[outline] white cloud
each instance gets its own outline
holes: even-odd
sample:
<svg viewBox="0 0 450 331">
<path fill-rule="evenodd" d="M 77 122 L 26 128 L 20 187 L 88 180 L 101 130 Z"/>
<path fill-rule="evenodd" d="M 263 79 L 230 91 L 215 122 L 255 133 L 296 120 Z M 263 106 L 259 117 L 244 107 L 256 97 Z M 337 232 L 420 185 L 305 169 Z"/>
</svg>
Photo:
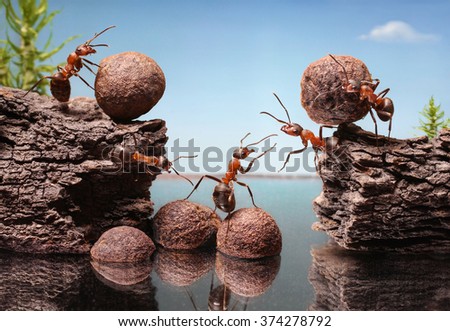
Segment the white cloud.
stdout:
<svg viewBox="0 0 450 331">
<path fill-rule="evenodd" d="M 367 35 L 361 35 L 358 39 L 365 40 L 371 40 L 381 42 L 411 42 L 409 43 L 432 41 L 437 41 L 439 38 L 439 36 L 432 34 L 427 34 L 421 33 L 415 30 L 412 26 L 405 22 L 401 21 L 390 21 L 383 25 L 374 27 Z"/>
</svg>

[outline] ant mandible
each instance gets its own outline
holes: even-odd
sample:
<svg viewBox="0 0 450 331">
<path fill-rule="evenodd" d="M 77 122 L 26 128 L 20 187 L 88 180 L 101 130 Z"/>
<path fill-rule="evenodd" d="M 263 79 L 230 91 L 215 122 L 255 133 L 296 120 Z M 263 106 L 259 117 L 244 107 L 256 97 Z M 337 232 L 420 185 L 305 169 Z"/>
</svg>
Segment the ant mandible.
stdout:
<svg viewBox="0 0 450 331">
<path fill-rule="evenodd" d="M 45 79 L 50 79 L 50 90 L 54 98 L 61 102 L 66 102 L 70 99 L 71 88 L 69 80 L 70 77 L 75 76 L 79 78 L 89 87 L 94 90 L 94 88 L 84 79 L 78 73 L 84 65 L 89 71 L 95 75 L 94 71 L 85 63 L 99 67 L 98 65 L 82 57 L 96 53 L 94 47 L 103 46 L 107 47 L 107 44 L 101 44 L 91 45 L 91 42 L 99 36 L 108 30 L 116 26 L 110 26 L 99 33 L 95 33 L 93 37 L 84 43 L 78 46 L 67 58 L 67 63 L 64 67 L 58 66 L 56 73 L 50 76 L 44 76 L 33 85 L 26 93 L 24 97 Z"/>
<path fill-rule="evenodd" d="M 274 148 L 276 144 L 250 161 L 247 167 L 244 169 L 241 164 L 241 160 L 245 159 L 252 153 L 256 151 L 253 149 L 249 149 L 249 147 L 257 144 L 277 134 L 274 134 L 267 136 L 257 142 L 248 145 L 242 148 L 243 140 L 251 133 L 247 133 L 240 141 L 240 147 L 234 150 L 232 160 L 229 162 L 226 174 L 222 179 L 209 175 L 203 175 L 197 183 L 189 195 L 185 199 L 189 199 L 205 177 L 218 182 L 214 189 L 212 197 L 215 205 L 215 210 L 218 208 L 230 215 L 235 208 L 236 202 L 234 193 L 233 182 L 247 188 L 253 204 L 257 208 L 256 203 L 255 205 L 253 194 L 249 186 L 242 182 L 238 181 L 236 177 L 238 173 L 244 174 L 250 171 L 255 161 L 266 154 Z"/>
<path fill-rule="evenodd" d="M 331 126 L 321 126 L 319 132 L 319 137 L 315 136 L 313 132 L 305 129 L 298 124 L 291 121 L 290 116 L 287 109 L 277 95 L 273 93 L 276 98 L 286 113 L 288 118 L 288 122 L 279 119 L 273 115 L 267 112 L 262 112 L 259 114 L 265 114 L 271 117 L 280 123 L 285 124 L 281 127 L 281 131 L 291 136 L 300 137 L 304 146 L 303 148 L 289 152 L 285 161 L 282 167 L 279 172 L 283 170 L 288 162 L 292 154 L 298 154 L 303 152 L 308 146 L 308 141 L 310 142 L 317 155 L 318 150 L 323 150 L 325 146 L 325 142 L 322 136 L 322 131 L 323 127 L 334 128 Z"/>
<path fill-rule="evenodd" d="M 390 91 L 390 87 L 382 91 L 378 95 L 374 93 L 380 82 L 379 78 L 371 81 L 357 80 L 349 79 L 347 72 L 343 64 L 338 61 L 333 55 L 329 54 L 329 55 L 343 70 L 346 77 L 346 81 L 342 88 L 348 93 L 359 93 L 360 97 L 360 100 L 367 100 L 370 106 L 369 111 L 375 126 L 375 133 L 378 138 L 378 132 L 376 119 L 372 111 L 372 107 L 375 110 L 379 118 L 384 122 L 389 121 L 388 134 L 388 138 L 390 137 L 392 125 L 392 119 L 394 111 L 393 101 L 389 98 L 384 97 Z"/>
<path fill-rule="evenodd" d="M 180 156 L 173 160 L 174 161 L 170 161 L 164 156 L 148 156 L 138 151 L 138 145 L 135 136 L 133 135 L 135 146 L 133 147 L 128 146 L 124 146 L 124 142 L 120 145 L 115 147 L 111 152 L 111 159 L 114 161 L 123 165 L 130 162 L 135 163 L 140 163 L 145 164 L 146 168 L 145 171 L 149 174 L 155 176 L 159 175 L 164 171 L 170 174 L 172 169 L 177 175 L 186 180 L 193 186 L 192 181 L 186 177 L 182 175 L 173 167 L 173 163 L 182 158 L 194 158 L 199 155 L 187 156 Z"/>
</svg>

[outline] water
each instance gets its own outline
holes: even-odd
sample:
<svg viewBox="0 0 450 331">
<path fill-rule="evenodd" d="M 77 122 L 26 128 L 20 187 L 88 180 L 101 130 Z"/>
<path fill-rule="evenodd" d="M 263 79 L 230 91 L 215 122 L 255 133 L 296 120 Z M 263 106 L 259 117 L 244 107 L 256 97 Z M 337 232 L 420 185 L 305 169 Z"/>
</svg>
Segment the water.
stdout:
<svg viewBox="0 0 450 331">
<path fill-rule="evenodd" d="M 175 253 L 160 251 L 154 255 L 149 278 L 135 285 L 121 285 L 107 280 L 94 271 L 87 256 L 38 256 L 0 252 L 0 309 L 7 310 L 207 310 L 210 293 L 224 293 L 220 278 L 224 276 L 219 266 L 225 265 L 228 271 L 226 288 L 228 309 L 270 311 L 297 310 L 450 310 L 450 277 L 448 256 L 379 254 L 363 254 L 346 251 L 329 242 L 325 234 L 312 231 L 310 226 L 317 220 L 312 210 L 312 200 L 321 192 L 321 182 L 317 179 L 291 179 L 253 178 L 249 176 L 242 179 L 251 187 L 258 205 L 272 215 L 279 225 L 283 238 L 283 246 L 281 257 L 256 262 L 228 259 L 213 251 L 179 255 Z M 161 176 L 153 184 L 151 191 L 156 210 L 166 203 L 187 196 L 192 187 L 185 181 Z M 215 182 L 206 179 L 190 199 L 213 208 L 211 197 Z M 246 188 L 236 186 L 237 208 L 252 206 Z"/>
<path fill-rule="evenodd" d="M 280 269 L 270 287 L 260 296 L 249 298 L 246 306 L 246 310 L 306 310 L 314 299 L 314 291 L 308 280 L 308 271 L 311 264 L 311 257 L 310 253 L 311 245 L 324 243 L 328 240 L 325 234 L 311 231 L 311 224 L 317 220 L 312 209 L 312 200 L 321 192 L 321 181 L 317 179 L 292 179 L 250 178 L 240 178 L 250 186 L 254 196 L 256 204 L 270 214 L 277 222 L 282 234 L 283 244 L 281 255 Z M 153 277 L 153 283 L 158 288 L 157 299 L 162 310 L 193 310 L 190 299 L 183 288 L 177 288 L 161 281 L 158 277 Z M 158 181 L 152 187 L 152 198 L 155 202 L 155 209 L 170 201 L 187 196 L 192 188 L 186 183 L 175 180 Z M 195 295 L 196 304 L 205 310 L 208 300 L 208 294 L 212 276 L 210 272 L 197 282 L 191 285 L 192 291 Z M 216 182 L 205 179 L 201 184 L 198 190 L 191 196 L 190 200 L 214 208 L 211 196 Z M 246 188 L 235 185 L 235 192 L 237 203 L 236 209 L 244 207 L 252 207 L 251 200 Z M 225 217 L 225 213 L 220 212 L 220 216 Z"/>
</svg>

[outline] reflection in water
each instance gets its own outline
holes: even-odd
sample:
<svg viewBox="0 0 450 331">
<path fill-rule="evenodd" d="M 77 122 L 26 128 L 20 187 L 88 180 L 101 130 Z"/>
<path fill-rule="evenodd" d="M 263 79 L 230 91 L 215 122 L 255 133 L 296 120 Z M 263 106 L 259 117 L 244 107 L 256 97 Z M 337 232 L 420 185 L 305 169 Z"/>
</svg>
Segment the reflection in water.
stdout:
<svg viewBox="0 0 450 331">
<path fill-rule="evenodd" d="M 87 256 L 62 255 L 54 256 L 15 254 L 8 252 L 0 252 L 0 310 L 157 310 L 158 305 L 155 299 L 155 289 L 149 277 L 137 284 L 130 286 L 121 285 L 101 277 L 102 281 L 99 281 L 92 270 Z"/>
<path fill-rule="evenodd" d="M 155 260 L 155 271 L 162 281 L 168 284 L 179 287 L 184 286 L 188 286 L 195 282 L 210 271 L 214 264 L 214 250 L 202 250 L 176 251 L 168 250 L 158 247 Z"/>
<path fill-rule="evenodd" d="M 313 261 L 309 273 L 309 279 L 315 290 L 316 297 L 315 302 L 308 308 L 312 310 L 450 310 L 450 275 L 449 270 L 450 256 L 383 254 L 363 253 L 347 251 L 334 244 L 328 244 L 311 250 Z"/>
<path fill-rule="evenodd" d="M 108 286 L 119 289 L 124 289 L 128 290 L 131 286 L 142 282 L 149 278 L 151 273 L 152 267 L 151 261 L 145 261 L 138 263 L 121 263 L 101 262 L 93 260 L 91 264 L 98 279 Z"/>
<path fill-rule="evenodd" d="M 260 296 L 268 290 L 272 284 L 278 273 L 280 268 L 281 256 L 276 256 L 252 260 L 240 259 L 226 256 L 219 252 L 216 253 L 216 273 L 222 284 L 211 291 L 209 303 L 210 310 L 213 306 L 217 311 L 219 307 L 223 310 L 237 310 L 237 302 L 231 306 L 231 294 L 234 294 L 234 298 L 243 303 L 242 310 L 246 310 L 249 298 Z"/>
<path fill-rule="evenodd" d="M 0 252 L 0 310 L 61 310 L 68 309 L 73 299 L 79 294 L 81 281 L 89 272 L 89 266 L 85 257 L 75 256 L 54 256 L 48 257 L 20 254 L 14 254 L 6 252 Z"/>
<path fill-rule="evenodd" d="M 158 247 L 155 260 L 155 271 L 164 283 L 183 289 L 193 309 L 199 310 L 207 304 L 208 310 L 246 310 L 248 299 L 262 295 L 271 285 L 279 271 L 281 258 L 280 256 L 256 260 L 245 260 L 228 257 L 212 249 L 203 251 L 189 251 L 185 252 L 166 250 Z M 215 264 L 217 279 L 212 271 L 209 286 L 208 297 L 203 299 L 194 296 L 191 290 L 191 286 L 209 273 Z"/>
</svg>

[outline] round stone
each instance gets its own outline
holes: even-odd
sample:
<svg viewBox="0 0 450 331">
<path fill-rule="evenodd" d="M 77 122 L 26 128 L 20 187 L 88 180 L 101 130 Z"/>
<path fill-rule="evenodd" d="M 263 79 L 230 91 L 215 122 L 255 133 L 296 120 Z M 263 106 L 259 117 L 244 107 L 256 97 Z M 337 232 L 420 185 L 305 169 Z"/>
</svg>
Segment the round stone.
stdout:
<svg viewBox="0 0 450 331">
<path fill-rule="evenodd" d="M 227 219 L 222 222 L 217 234 L 217 247 L 219 251 L 227 255 L 240 258 L 251 259 L 273 256 L 280 254 L 282 246 L 282 236 L 277 224 L 270 214 L 259 208 L 243 208 L 232 213 Z"/>
<path fill-rule="evenodd" d="M 173 249 L 181 249 L 186 250 L 198 248 L 214 241 L 220 222 L 219 216 L 212 210 L 205 206 L 185 200 L 178 200 L 169 203 L 160 208 L 153 220 L 153 228 L 154 238 L 156 242 L 166 248 Z"/>
<path fill-rule="evenodd" d="M 102 110 L 113 119 L 119 121 L 128 121 L 135 119 L 151 110 L 163 96 L 165 89 L 165 77 L 163 72 L 156 62 L 146 55 L 136 52 L 125 52 L 104 58 L 100 63 L 95 82 L 95 95 L 98 103 Z"/>
<path fill-rule="evenodd" d="M 127 226 L 118 226 L 110 229 L 103 233 L 98 240 L 93 246 L 90 252 L 93 260 L 103 262 L 136 262 L 148 260 L 154 251 L 155 250 L 155 246 L 152 240 L 142 231 L 133 227 Z"/>
<path fill-rule="evenodd" d="M 359 93 L 354 93 L 346 92 L 343 88 L 347 83 L 347 78 L 343 68 L 328 55 L 310 64 L 306 69 L 301 79 L 301 102 L 308 115 L 314 122 L 324 125 L 336 125 L 354 122 L 362 118 L 369 112 L 370 108 L 369 103 L 365 100 L 360 100 Z M 371 75 L 367 67 L 362 61 L 351 56 L 341 56 L 333 55 L 336 59 L 346 70 L 348 76 L 348 80 L 363 81 L 371 81 Z"/>
</svg>

